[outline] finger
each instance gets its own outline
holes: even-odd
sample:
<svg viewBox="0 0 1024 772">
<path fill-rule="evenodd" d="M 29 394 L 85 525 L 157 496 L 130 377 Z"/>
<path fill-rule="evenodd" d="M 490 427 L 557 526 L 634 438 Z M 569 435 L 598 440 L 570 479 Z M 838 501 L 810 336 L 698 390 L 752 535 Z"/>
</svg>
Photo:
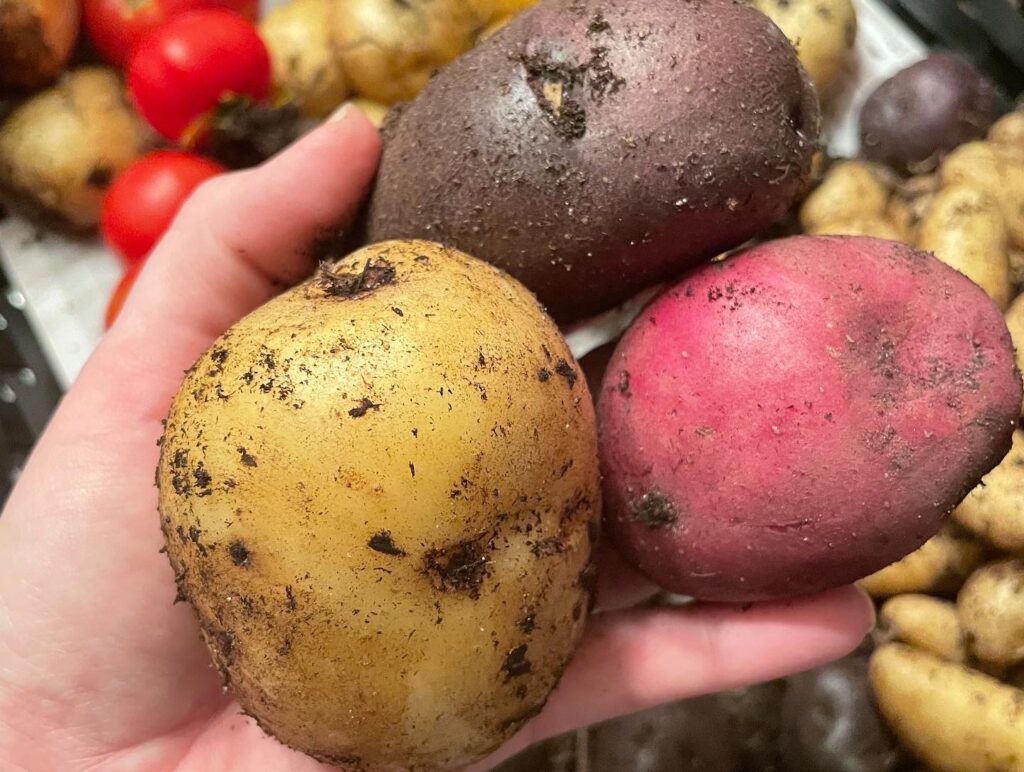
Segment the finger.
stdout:
<svg viewBox="0 0 1024 772">
<path fill-rule="evenodd" d="M 744 607 L 696 605 L 684 608 L 622 611 L 594 617 L 577 654 L 545 709 L 507 746 L 476 769 L 486 769 L 535 742 L 577 728 L 672 701 L 758 682 L 809 669 L 848 654 L 861 642 L 874 623 L 874 610 L 866 596 L 856 588 L 843 588 L 829 593 L 791 601 Z"/>
</svg>

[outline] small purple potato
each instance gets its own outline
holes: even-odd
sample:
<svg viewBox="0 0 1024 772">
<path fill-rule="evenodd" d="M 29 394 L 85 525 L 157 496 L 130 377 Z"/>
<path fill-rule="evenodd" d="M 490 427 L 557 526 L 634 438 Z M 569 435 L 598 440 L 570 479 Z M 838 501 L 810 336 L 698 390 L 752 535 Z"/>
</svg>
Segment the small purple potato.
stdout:
<svg viewBox="0 0 1024 772">
<path fill-rule="evenodd" d="M 789 679 L 782 709 L 781 753 L 787 772 L 890 772 L 899 766 L 901 755 L 897 742 L 886 727 L 875 706 L 868 677 L 868 659 L 864 653 L 856 653 L 834 663 Z"/>
<path fill-rule="evenodd" d="M 861 153 L 868 159 L 916 173 L 933 170 L 944 155 L 960 144 L 983 136 L 999 114 L 1002 99 L 989 81 L 964 60 L 948 53 L 933 53 L 927 58 L 901 71 L 880 85 L 864 104 L 860 115 Z"/>
</svg>

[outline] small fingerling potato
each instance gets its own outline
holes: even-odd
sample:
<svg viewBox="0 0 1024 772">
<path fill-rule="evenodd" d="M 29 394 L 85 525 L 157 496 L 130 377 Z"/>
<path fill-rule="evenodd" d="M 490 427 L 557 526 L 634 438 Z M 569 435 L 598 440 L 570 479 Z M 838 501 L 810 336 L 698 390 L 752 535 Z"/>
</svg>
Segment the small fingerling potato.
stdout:
<svg viewBox="0 0 1024 772">
<path fill-rule="evenodd" d="M 915 173 L 932 171 L 945 155 L 963 143 L 983 137 L 1001 109 L 1001 100 L 994 86 L 968 62 L 959 56 L 936 51 L 923 60 L 911 65 L 881 84 L 866 100 L 860 114 L 861 152 L 867 159 Z"/>
<path fill-rule="evenodd" d="M 932 593 L 940 595 L 950 595 L 955 594 L 969 574 L 984 561 L 985 548 L 961 528 L 948 522 L 935 535 L 916 550 L 898 561 L 860 580 L 857 584 L 875 598 L 882 598 L 905 593 Z"/>
<path fill-rule="evenodd" d="M 980 538 L 1000 549 L 1013 552 L 1024 551 L 1024 431 L 1019 429 L 1014 432 L 1012 447 L 1008 454 L 960 504 L 954 512 L 956 521 Z M 1018 348 L 1018 356 L 1022 355 Z"/>
<path fill-rule="evenodd" d="M 876 166 L 857 160 L 838 162 L 829 167 L 820 185 L 808 195 L 800 209 L 800 221 L 805 232 L 811 232 L 830 223 L 842 222 L 883 217 L 892 190 L 883 173 Z"/>
<path fill-rule="evenodd" d="M 994 771 L 1019 772 L 1024 769 L 1024 693 L 979 672 L 900 643 L 891 643 L 878 648 L 871 657 L 870 676 L 879 709 L 892 729 L 906 747 L 936 772 Z"/>
<path fill-rule="evenodd" d="M 1020 560 L 1013 559 L 988 564 L 976 570 L 967 580 L 958 595 L 956 607 L 959 620 L 968 640 L 970 653 L 983 662 L 997 666 L 1010 666 L 1024 661 L 1024 563 Z"/>
<path fill-rule="evenodd" d="M 1015 146 L 1001 145 L 990 142 L 977 141 L 964 144 L 949 154 L 940 167 L 940 178 L 944 187 L 961 184 L 981 189 L 999 202 L 1012 245 L 1024 250 L 1024 149 Z"/>
<path fill-rule="evenodd" d="M 850 61 L 857 35 L 857 18 L 853 2 L 849 0 L 754 0 L 754 5 L 772 19 L 792 42 L 819 95 L 824 101 L 837 92 L 844 69 Z"/>
<path fill-rule="evenodd" d="M 881 606 L 878 617 L 880 638 L 902 642 L 950 661 L 961 663 L 965 661 L 967 655 L 963 634 L 957 614 L 957 608 L 954 603 L 924 594 L 909 593 L 892 597 Z"/>
<path fill-rule="evenodd" d="M 366 772 L 460 768 L 491 752 L 540 710 L 571 657 L 586 622 L 595 577 L 592 555 L 600 504 L 594 412 L 586 381 L 556 328 L 525 288 L 487 264 L 428 241 L 379 243 L 323 265 L 314 277 L 268 302 L 225 332 L 191 368 L 167 418 L 158 471 L 160 519 L 180 596 L 192 604 L 213 660 L 246 713 L 280 741 L 323 761 Z"/>
<path fill-rule="evenodd" d="M 12 112 L 0 127 L 0 193 L 4 193 L 15 207 L 77 230 L 91 229 L 97 224 L 104 195 L 117 174 L 145 152 L 152 143 L 152 136 L 128 104 L 122 83 L 114 70 L 89 66 L 67 73 L 57 85 L 32 97 Z"/>
<path fill-rule="evenodd" d="M 23 89 L 39 88 L 55 80 L 67 64 L 79 32 L 81 9 L 80 0 L 0 0 L 0 87 Z"/>
<path fill-rule="evenodd" d="M 344 101 L 349 93 L 349 86 L 340 61 L 338 46 L 335 41 L 335 23 L 336 3 L 332 0 L 290 0 L 270 10 L 260 23 L 260 32 L 270 54 L 274 86 L 280 96 L 295 104 L 304 116 L 312 118 L 325 118 Z"/>
<path fill-rule="evenodd" d="M 932 253 L 940 260 L 961 272 L 981 287 L 1001 310 L 1006 310 L 1012 295 L 1007 249 L 1008 245 L 1007 231 L 1001 207 L 996 197 L 982 189 L 961 184 L 954 184 L 943 188 L 934 198 L 931 206 L 920 227 L 917 244 L 919 248 Z"/>
<path fill-rule="evenodd" d="M 357 94 L 389 105 L 399 101 L 410 100 L 420 92 L 433 73 L 473 46 L 481 29 L 486 26 L 468 0 L 402 0 L 335 0 L 334 38 L 347 79 Z"/>
</svg>

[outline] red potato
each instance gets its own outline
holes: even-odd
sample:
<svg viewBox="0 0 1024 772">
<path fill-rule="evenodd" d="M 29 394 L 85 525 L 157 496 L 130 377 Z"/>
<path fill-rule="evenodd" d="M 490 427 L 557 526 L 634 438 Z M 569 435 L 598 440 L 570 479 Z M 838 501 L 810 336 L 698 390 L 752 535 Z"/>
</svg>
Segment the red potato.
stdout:
<svg viewBox="0 0 1024 772">
<path fill-rule="evenodd" d="M 997 308 L 976 285 L 932 257 L 901 244 L 868 238 L 800 237 L 769 243 L 695 271 L 649 306 L 621 340 L 603 381 L 599 404 L 607 531 L 621 553 L 652 580 L 671 591 L 713 601 L 750 601 L 798 595 L 848 583 L 899 559 L 934 534 L 950 511 L 1007 452 L 1020 403 L 1021 385 L 1007 328 Z"/>
</svg>

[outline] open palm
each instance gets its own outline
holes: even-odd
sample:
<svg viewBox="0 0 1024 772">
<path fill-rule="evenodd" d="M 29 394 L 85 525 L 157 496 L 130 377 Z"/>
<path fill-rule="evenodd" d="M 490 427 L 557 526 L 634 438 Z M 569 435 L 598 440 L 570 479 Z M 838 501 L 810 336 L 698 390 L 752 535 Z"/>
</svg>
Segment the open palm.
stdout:
<svg viewBox="0 0 1024 772">
<path fill-rule="evenodd" d="M 264 735 L 221 687 L 187 604 L 173 604 L 176 586 L 162 547 L 153 480 L 161 421 L 188 365 L 229 325 L 311 270 L 309 246 L 319 232 L 352 216 L 376 169 L 379 153 L 378 133 L 352 110 L 331 121 L 264 166 L 211 181 L 195 194 L 151 258 L 122 314 L 64 400 L 0 517 L 0 767 L 36 770 L 90 770 L 94 769 L 313 770 L 324 766 Z M 872 621 L 867 601 L 851 588 L 789 603 L 740 608 L 699 606 L 657 610 L 627 608 L 651 589 L 609 553 L 603 559 L 598 608 L 582 646 L 547 707 L 491 763 L 536 740 L 583 725 L 671 700 L 805 669 L 848 652 L 858 643 Z"/>
</svg>

